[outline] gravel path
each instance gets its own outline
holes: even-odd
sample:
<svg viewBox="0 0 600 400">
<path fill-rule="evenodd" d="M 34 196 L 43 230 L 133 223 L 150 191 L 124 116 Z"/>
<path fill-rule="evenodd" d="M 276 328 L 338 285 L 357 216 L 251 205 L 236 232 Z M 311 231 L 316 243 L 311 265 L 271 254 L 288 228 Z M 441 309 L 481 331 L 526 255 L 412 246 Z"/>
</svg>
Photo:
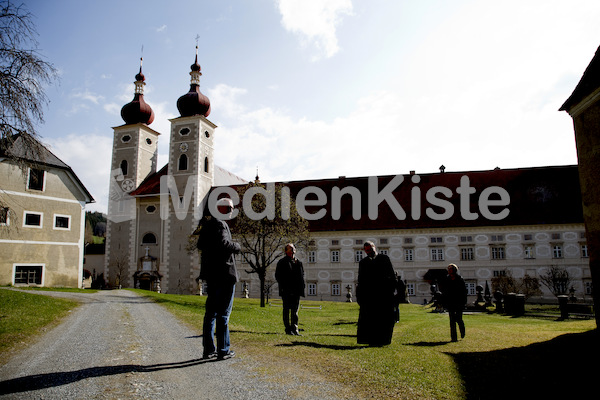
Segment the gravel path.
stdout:
<svg viewBox="0 0 600 400">
<path fill-rule="evenodd" d="M 47 333 L 30 346 L 14 355 L 6 365 L 0 367 L 0 398 L 15 399 L 194 399 L 308 399 L 336 399 L 336 386 L 297 379 L 284 385 L 255 371 L 266 369 L 240 356 L 225 361 L 202 360 L 202 338 L 180 322 L 162 307 L 130 291 L 116 290 L 85 294 L 54 292 L 36 292 L 41 295 L 73 298 L 83 303 L 61 324 Z"/>
</svg>

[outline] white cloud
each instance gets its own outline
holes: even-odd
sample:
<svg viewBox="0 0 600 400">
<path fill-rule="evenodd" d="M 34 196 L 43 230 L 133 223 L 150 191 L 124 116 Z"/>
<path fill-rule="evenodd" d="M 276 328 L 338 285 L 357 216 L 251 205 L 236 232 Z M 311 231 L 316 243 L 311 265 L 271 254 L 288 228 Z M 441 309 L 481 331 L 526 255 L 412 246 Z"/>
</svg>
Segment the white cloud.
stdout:
<svg viewBox="0 0 600 400">
<path fill-rule="evenodd" d="M 86 206 L 86 210 L 102 211 L 106 213 L 107 209 L 109 177 L 112 148 L 112 137 L 98 135 L 88 133 L 86 134 L 70 134 L 65 136 L 50 138 L 45 141 L 53 153 L 64 162 L 69 165 L 95 199 L 96 203 Z"/>
<path fill-rule="evenodd" d="M 168 25 L 164 24 L 155 30 L 157 31 L 155 32 L 162 32 L 166 30 L 167 28 L 167 26 Z"/>
<path fill-rule="evenodd" d="M 314 44 L 319 51 L 319 55 L 313 56 L 315 61 L 322 54 L 329 58 L 336 54 L 339 50 L 338 40 L 336 34 L 336 28 L 341 22 L 344 15 L 352 15 L 353 8 L 351 0 L 278 0 L 278 7 L 282 17 L 281 22 L 284 28 L 288 31 L 300 36 L 301 43 L 304 47 L 309 44 Z"/>
<path fill-rule="evenodd" d="M 99 104 L 104 98 L 103 96 L 95 93 L 90 92 L 87 88 L 83 91 L 73 91 L 70 96 L 72 98 L 85 100 L 95 104 Z"/>
</svg>

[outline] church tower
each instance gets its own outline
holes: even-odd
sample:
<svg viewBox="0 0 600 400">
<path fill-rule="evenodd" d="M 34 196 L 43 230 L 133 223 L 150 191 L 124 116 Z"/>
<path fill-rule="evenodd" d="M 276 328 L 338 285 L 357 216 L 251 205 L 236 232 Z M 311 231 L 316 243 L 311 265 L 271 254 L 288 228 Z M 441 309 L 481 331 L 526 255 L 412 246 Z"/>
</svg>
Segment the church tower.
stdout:
<svg viewBox="0 0 600 400">
<path fill-rule="evenodd" d="M 189 253 L 186 247 L 190 235 L 196 228 L 202 213 L 202 204 L 214 183 L 213 145 L 216 125 L 207 119 L 211 110 L 210 101 L 200 90 L 201 67 L 198 63 L 198 49 L 196 46 L 196 57 L 190 73 L 191 82 L 189 91 L 178 99 L 177 104 L 180 116 L 170 120 L 171 124 L 168 168 L 169 194 L 168 206 L 161 201 L 161 212 L 165 218 L 164 230 L 163 255 L 161 263 L 161 272 L 164 276 L 163 287 L 167 293 L 195 293 L 196 289 L 194 283 L 199 274 L 199 262 L 197 252 Z"/>
<path fill-rule="evenodd" d="M 145 77 L 142 72 L 142 64 L 140 60 L 140 70 L 136 76 L 134 97 L 131 102 L 122 107 L 121 114 L 125 124 L 114 128 L 113 144 L 109 193 L 105 266 L 105 278 L 113 285 L 121 285 L 125 287 L 133 287 L 133 275 L 137 268 L 137 262 L 139 249 L 136 242 L 136 224 L 137 214 L 136 200 L 128 194 L 140 185 L 145 178 L 156 172 L 157 160 L 157 146 L 159 133 L 148 127 L 154 121 L 154 113 L 151 107 L 144 100 Z"/>
</svg>

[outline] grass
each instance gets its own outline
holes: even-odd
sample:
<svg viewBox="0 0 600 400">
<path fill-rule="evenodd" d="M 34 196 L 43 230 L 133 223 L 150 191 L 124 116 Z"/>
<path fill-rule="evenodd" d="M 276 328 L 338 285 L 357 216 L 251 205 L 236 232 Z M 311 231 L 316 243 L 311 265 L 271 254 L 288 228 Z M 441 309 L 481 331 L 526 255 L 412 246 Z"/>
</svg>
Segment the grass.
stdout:
<svg viewBox="0 0 600 400">
<path fill-rule="evenodd" d="M 4 364 L 7 360 L 11 349 L 25 346 L 38 335 L 57 324 L 72 309 L 79 304 L 74 301 L 2 289 L 0 293 L 0 364 Z"/>
<path fill-rule="evenodd" d="M 300 325 L 303 337 L 284 335 L 280 307 L 260 307 L 257 299 L 236 299 L 230 322 L 232 345 L 254 374 L 266 380 L 282 383 L 304 381 L 313 388 L 324 387 L 332 388 L 338 396 L 345 398 L 412 399 L 582 398 L 596 378 L 596 373 L 589 363 L 600 355 L 595 320 L 577 320 L 557 321 L 553 319 L 517 318 L 485 313 L 464 315 L 468 333 L 465 339 L 456 343 L 450 343 L 447 314 L 438 314 L 421 305 L 401 304 L 401 320 L 395 327 L 393 343 L 379 349 L 356 344 L 356 322 L 359 309 L 357 303 L 319 302 L 301 301 L 304 306 L 322 306 L 322 310 L 305 308 L 300 311 Z M 0 290 L 0 364 L 11 348 L 24 346 L 38 334 L 59 322 L 77 302 L 8 290 Z M 206 297 L 159 294 L 140 290 L 134 290 L 163 305 L 200 334 Z"/>
<path fill-rule="evenodd" d="M 320 381 L 333 382 L 339 385 L 338 395 L 348 397 L 415 399 L 455 399 L 543 397 L 556 398 L 557 394 L 575 395 L 594 379 L 588 366 L 591 355 L 599 350 L 594 320 L 578 320 L 556 321 L 552 319 L 516 318 L 487 313 L 469 314 L 464 317 L 467 328 L 467 338 L 456 343 L 449 342 L 448 315 L 431 312 L 430 308 L 408 304 L 401 305 L 401 321 L 396 325 L 392 345 L 380 348 L 372 348 L 356 344 L 356 323 L 359 307 L 354 303 L 301 301 L 304 306 L 322 305 L 322 310 L 302 309 L 299 314 L 303 337 L 284 335 L 280 307 L 260 307 L 257 299 L 235 299 L 234 308 L 230 321 L 232 347 L 245 359 L 258 361 L 255 372 L 264 378 L 284 383 L 293 377 L 315 383 Z M 162 304 L 200 333 L 205 297 L 168 295 L 137 291 Z"/>
</svg>

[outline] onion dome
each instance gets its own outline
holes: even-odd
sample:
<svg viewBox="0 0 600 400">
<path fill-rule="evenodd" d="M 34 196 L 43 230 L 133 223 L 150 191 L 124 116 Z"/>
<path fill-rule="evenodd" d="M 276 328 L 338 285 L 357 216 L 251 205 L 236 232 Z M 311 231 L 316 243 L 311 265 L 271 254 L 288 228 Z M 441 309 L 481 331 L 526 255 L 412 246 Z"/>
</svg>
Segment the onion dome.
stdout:
<svg viewBox="0 0 600 400">
<path fill-rule="evenodd" d="M 198 62 L 198 57 L 197 55 L 198 47 L 196 47 L 196 54 L 195 63 L 191 65 L 191 70 L 190 74 L 191 78 L 191 83 L 189 92 L 180 97 L 177 102 L 177 107 L 182 117 L 197 115 L 201 115 L 208 117 L 211 111 L 210 100 L 205 95 L 200 92 L 200 84 L 201 68 Z"/>
<path fill-rule="evenodd" d="M 140 62 L 140 71 L 135 77 L 135 90 L 134 99 L 129 103 L 123 106 L 121 110 L 121 115 L 126 124 L 130 124 L 143 123 L 149 125 L 154 121 L 154 113 L 151 107 L 144 101 L 143 88 L 145 84 L 145 77 L 142 72 L 142 59 Z"/>
</svg>

